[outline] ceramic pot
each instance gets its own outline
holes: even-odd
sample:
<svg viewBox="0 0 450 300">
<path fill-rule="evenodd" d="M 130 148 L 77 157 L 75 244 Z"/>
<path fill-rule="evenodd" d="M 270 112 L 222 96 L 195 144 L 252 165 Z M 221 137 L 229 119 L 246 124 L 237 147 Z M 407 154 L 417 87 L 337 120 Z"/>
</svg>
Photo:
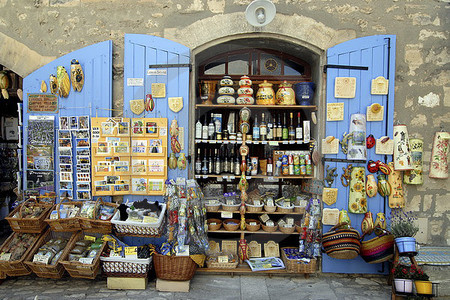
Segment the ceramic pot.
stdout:
<svg viewBox="0 0 450 300">
<path fill-rule="evenodd" d="M 202 104 L 212 104 L 212 101 L 215 95 L 215 88 L 216 84 L 211 82 L 207 82 L 205 81 L 200 83 L 200 97 L 202 101 Z"/>
<path fill-rule="evenodd" d="M 415 280 L 414 282 L 416 290 L 416 293 L 420 295 L 429 295 L 433 294 L 432 289 L 432 282 L 430 281 Z"/>
<path fill-rule="evenodd" d="M 279 105 L 295 105 L 295 93 L 293 89 L 292 88 L 292 84 L 288 83 L 286 82 L 288 81 L 285 81 L 281 84 L 280 84 L 276 94 L 276 104 Z"/>
<path fill-rule="evenodd" d="M 413 281 L 410 279 L 401 279 L 395 278 L 394 281 L 395 288 L 396 292 L 401 293 L 412 293 Z"/>
<path fill-rule="evenodd" d="M 389 196 L 389 207 L 392 208 L 401 208 L 405 207 L 405 203 L 403 187 L 402 182 L 402 176 L 400 171 L 394 170 L 394 164 L 395 163 L 391 162 L 388 164 L 391 171 L 391 172 L 388 177 L 388 181 L 391 187 L 391 193 Z"/>
<path fill-rule="evenodd" d="M 302 82 L 294 84 L 294 89 L 297 102 L 300 105 L 312 105 L 313 98 L 314 96 L 315 84 L 312 82 Z"/>
<path fill-rule="evenodd" d="M 413 169 L 405 171 L 403 178 L 404 183 L 409 184 L 415 184 L 413 185 L 423 184 L 423 160 L 422 156 L 423 152 L 423 139 L 410 139 L 411 156 Z"/>
<path fill-rule="evenodd" d="M 350 181 L 349 205 L 348 209 L 350 213 L 361 214 L 367 212 L 367 201 L 365 187 L 365 167 L 353 167 L 352 169 Z"/>
<path fill-rule="evenodd" d="M 275 95 L 274 91 L 272 87 L 273 86 L 272 84 L 267 82 L 267 80 L 264 80 L 264 82 L 260 84 L 259 83 L 259 88 L 256 95 L 256 104 L 261 105 L 275 105 Z"/>
<path fill-rule="evenodd" d="M 409 142 L 408 133 L 406 125 L 394 125 L 394 152 L 393 157 L 394 165 L 394 169 L 403 171 L 412 169 L 411 160 L 410 146 Z"/>
<path fill-rule="evenodd" d="M 448 160 L 449 144 L 450 132 L 436 132 L 433 143 L 429 175 L 430 178 L 444 179 L 448 178 Z"/>
<path fill-rule="evenodd" d="M 244 75 L 239 82 L 240 87 L 237 92 L 239 96 L 236 100 L 236 103 L 242 105 L 250 105 L 254 104 L 253 92 L 254 92 L 252 88 L 251 89 L 252 82 L 249 77 Z"/>
<path fill-rule="evenodd" d="M 407 253 L 416 252 L 416 239 L 413 237 L 398 237 L 400 238 L 395 238 L 395 240 L 399 253 Z"/>
<path fill-rule="evenodd" d="M 371 198 L 375 196 L 376 196 L 378 190 L 377 185 L 375 178 L 373 174 L 369 174 L 368 176 L 367 174 L 366 187 L 366 192 L 368 197 Z"/>
<path fill-rule="evenodd" d="M 233 82 L 230 76 L 226 75 L 220 80 L 220 83 L 219 81 L 220 86 L 232 86 L 233 84 Z"/>
<path fill-rule="evenodd" d="M 234 92 L 233 83 L 231 77 L 226 75 L 219 82 L 220 87 L 218 91 L 217 103 L 220 104 L 235 104 L 235 97 L 233 96 L 235 91 Z"/>
<path fill-rule="evenodd" d="M 235 102 L 235 98 L 233 96 L 229 95 L 222 95 L 217 98 L 217 103 L 220 104 L 234 104 Z"/>
</svg>

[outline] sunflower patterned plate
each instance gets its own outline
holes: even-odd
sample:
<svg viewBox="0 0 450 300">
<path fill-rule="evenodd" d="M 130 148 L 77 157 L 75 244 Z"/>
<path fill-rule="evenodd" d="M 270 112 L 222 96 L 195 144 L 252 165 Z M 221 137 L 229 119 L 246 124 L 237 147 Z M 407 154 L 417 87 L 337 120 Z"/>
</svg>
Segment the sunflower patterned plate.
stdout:
<svg viewBox="0 0 450 300">
<path fill-rule="evenodd" d="M 362 214 L 367 212 L 367 201 L 365 187 L 365 167 L 353 167 L 351 174 L 350 184 L 349 203 L 349 209 L 348 207 L 350 213 Z"/>
</svg>

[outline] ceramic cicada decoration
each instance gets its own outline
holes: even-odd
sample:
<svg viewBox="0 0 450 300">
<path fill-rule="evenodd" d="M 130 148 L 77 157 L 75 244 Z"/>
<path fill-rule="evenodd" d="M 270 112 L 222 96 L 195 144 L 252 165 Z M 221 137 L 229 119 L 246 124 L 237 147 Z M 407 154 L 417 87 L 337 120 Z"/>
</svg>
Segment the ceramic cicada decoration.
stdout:
<svg viewBox="0 0 450 300">
<path fill-rule="evenodd" d="M 72 86 L 74 91 L 81 92 L 82 89 L 84 85 L 84 74 L 81 66 L 77 59 L 73 59 L 71 62 L 71 69 L 70 67 L 71 72 L 71 76 Z"/>
<path fill-rule="evenodd" d="M 46 93 L 47 91 L 47 86 L 45 81 L 43 79 L 41 82 L 40 92 L 42 93 Z"/>
<path fill-rule="evenodd" d="M 366 212 L 361 224 L 361 230 L 363 234 L 371 234 L 374 229 L 374 227 L 373 216 L 371 212 Z"/>
<path fill-rule="evenodd" d="M 63 66 L 59 66 L 58 65 L 57 70 L 58 94 L 61 97 L 67 98 L 70 92 L 70 85 L 71 85 L 69 76 L 66 70 Z"/>
<path fill-rule="evenodd" d="M 180 153 L 180 155 L 179 155 L 177 163 L 178 169 L 183 170 L 187 169 L 186 168 L 186 158 L 185 153 Z"/>
<path fill-rule="evenodd" d="M 176 119 L 173 119 L 171 123 L 169 133 L 170 131 L 171 139 L 171 148 L 174 153 L 180 153 L 181 149 L 181 145 L 179 141 L 178 142 L 179 129 L 178 124 Z"/>
<path fill-rule="evenodd" d="M 58 83 L 57 78 L 56 76 L 52 74 L 49 78 L 50 90 L 51 94 L 55 94 L 56 95 L 58 91 Z"/>
<path fill-rule="evenodd" d="M 375 223 L 374 222 L 374 227 L 377 228 L 386 229 L 386 219 L 384 213 L 380 212 L 381 213 L 377 213 L 377 217 Z"/>
</svg>

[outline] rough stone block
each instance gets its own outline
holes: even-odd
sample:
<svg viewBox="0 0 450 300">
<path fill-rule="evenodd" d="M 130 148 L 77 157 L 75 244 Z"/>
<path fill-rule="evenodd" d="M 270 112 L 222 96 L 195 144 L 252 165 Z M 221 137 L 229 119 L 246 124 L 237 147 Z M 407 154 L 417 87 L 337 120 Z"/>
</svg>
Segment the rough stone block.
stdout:
<svg viewBox="0 0 450 300">
<path fill-rule="evenodd" d="M 419 230 L 415 237 L 416 237 L 417 242 L 423 244 L 427 244 L 428 240 L 428 218 L 418 218 L 417 223 Z"/>
</svg>

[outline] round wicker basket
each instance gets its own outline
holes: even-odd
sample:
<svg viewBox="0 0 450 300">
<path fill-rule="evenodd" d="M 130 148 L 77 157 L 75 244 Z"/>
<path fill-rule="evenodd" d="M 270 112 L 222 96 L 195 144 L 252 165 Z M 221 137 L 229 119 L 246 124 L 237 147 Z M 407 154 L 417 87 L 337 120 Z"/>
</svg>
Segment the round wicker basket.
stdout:
<svg viewBox="0 0 450 300">
<path fill-rule="evenodd" d="M 286 207 L 278 206 L 277 204 L 276 209 L 276 211 L 279 212 L 285 213 L 289 213 L 293 212 L 294 208 L 294 206 Z"/>
<path fill-rule="evenodd" d="M 267 212 L 275 212 L 277 208 L 276 206 L 270 206 L 264 205 L 264 210 Z"/>
<path fill-rule="evenodd" d="M 223 204 L 222 205 L 222 210 L 227 211 L 238 211 L 240 206 L 240 204 L 229 205 Z"/>
<path fill-rule="evenodd" d="M 252 231 L 252 232 L 260 230 L 261 226 L 261 222 L 259 220 L 253 219 L 246 219 L 246 228 L 248 231 Z M 256 223 L 256 225 L 250 225 L 250 223 Z"/>
<path fill-rule="evenodd" d="M 216 204 L 212 205 L 208 204 L 205 204 L 206 211 L 209 212 L 217 212 L 220 208 L 220 204 Z"/>
<path fill-rule="evenodd" d="M 302 206 L 294 206 L 294 212 L 300 213 L 304 214 L 306 210 L 306 207 Z"/>
<path fill-rule="evenodd" d="M 247 212 L 252 213 L 257 212 L 261 212 L 263 207 L 263 205 L 262 204 L 257 206 L 258 205 L 252 205 L 246 204 L 246 206 Z"/>
<path fill-rule="evenodd" d="M 223 220 L 223 225 L 226 230 L 229 231 L 236 231 L 239 227 L 240 221 L 236 219 L 228 219 L 224 221 Z M 228 224 L 230 223 L 235 223 L 233 224 Z"/>
<path fill-rule="evenodd" d="M 262 225 L 262 229 L 267 232 L 275 232 L 277 230 L 278 226 L 279 225 L 271 226 L 267 226 L 263 224 L 260 225 Z"/>
<path fill-rule="evenodd" d="M 220 219 L 216 219 L 212 218 L 207 220 L 208 228 L 209 231 L 212 231 L 219 230 L 222 225 L 222 221 Z M 211 224 L 211 223 L 215 223 L 216 224 Z"/>
<path fill-rule="evenodd" d="M 284 233 L 287 234 L 292 234 L 294 232 L 295 228 L 294 226 L 290 227 L 279 226 L 279 230 Z"/>
</svg>

